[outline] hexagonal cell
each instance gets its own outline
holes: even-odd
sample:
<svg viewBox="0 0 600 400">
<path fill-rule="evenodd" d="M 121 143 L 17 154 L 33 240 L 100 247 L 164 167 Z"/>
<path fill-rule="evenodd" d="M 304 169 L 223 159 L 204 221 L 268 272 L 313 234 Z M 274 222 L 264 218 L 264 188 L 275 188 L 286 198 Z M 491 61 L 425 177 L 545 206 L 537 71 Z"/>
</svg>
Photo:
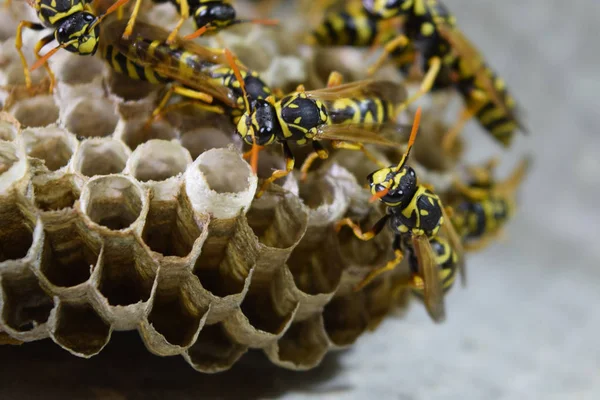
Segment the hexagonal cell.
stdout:
<svg viewBox="0 0 600 400">
<path fill-rule="evenodd" d="M 197 158 L 201 154 L 206 151 L 215 148 L 225 148 L 234 141 L 231 134 L 229 134 L 221 129 L 208 126 L 184 132 L 181 136 L 181 145 L 189 151 L 193 159 Z"/>
<path fill-rule="evenodd" d="M 202 162 L 198 164 L 198 168 L 206 179 L 206 184 L 212 190 L 218 193 L 237 193 L 247 190 L 248 186 L 248 180 L 245 174 L 224 173 L 224 172 L 240 170 L 240 172 L 245 171 L 247 168 L 244 161 L 240 158 L 226 157 L 223 154 L 215 152 L 208 152 L 203 154 Z"/>
<path fill-rule="evenodd" d="M 196 240 L 200 237 L 204 227 L 195 220 L 188 198 L 182 195 L 174 202 L 155 201 L 151 202 L 147 219 L 142 234 L 143 239 L 150 249 L 165 256 L 185 257 L 190 253 Z"/>
<path fill-rule="evenodd" d="M 195 344 L 189 348 L 186 355 L 186 359 L 194 369 L 207 373 L 213 373 L 223 371 L 228 369 L 247 351 L 247 347 L 241 345 L 232 341 L 221 324 L 216 324 L 203 327 Z"/>
<path fill-rule="evenodd" d="M 276 335 L 280 334 L 292 317 L 294 309 L 284 315 L 280 315 L 279 307 L 274 302 L 274 300 L 269 293 L 255 293 L 247 295 L 241 305 L 241 310 L 248 319 L 250 324 L 256 329 L 262 331 Z"/>
<path fill-rule="evenodd" d="M 108 81 L 108 88 L 110 93 L 115 95 L 126 101 L 134 101 L 144 99 L 157 89 L 157 86 L 149 82 L 131 79 L 126 75 L 118 73 L 111 69 Z"/>
<path fill-rule="evenodd" d="M 369 323 L 369 319 L 365 305 L 363 293 L 359 292 L 347 296 L 335 298 L 326 306 L 323 313 L 324 325 L 328 336 L 332 343 L 339 347 L 351 346 L 357 339 L 366 329 Z"/>
<path fill-rule="evenodd" d="M 105 243 L 103 254 L 101 269 L 101 273 L 98 284 L 98 288 L 100 292 L 107 300 L 110 306 L 125 306 L 142 302 L 146 302 L 150 297 L 155 276 L 154 266 L 148 256 L 143 254 L 143 251 L 139 249 L 131 249 L 134 245 L 130 243 L 121 245 Z"/>
<path fill-rule="evenodd" d="M 11 272 L 7 271 L 0 275 L 3 300 L 2 319 L 7 326 L 19 332 L 27 332 L 32 330 L 37 326 L 46 323 L 54 304 L 52 298 L 45 293 L 40 286 L 36 277 L 28 268 L 22 268 Z"/>
<path fill-rule="evenodd" d="M 271 360 L 279 365 L 290 368 L 303 370 L 312 368 L 319 364 L 327 352 L 329 347 L 327 336 L 323 328 L 323 323 L 321 315 L 315 315 L 309 319 L 302 321 L 293 323 L 276 345 L 266 350 Z"/>
<path fill-rule="evenodd" d="M 256 200 L 246 215 L 247 220 L 249 225 L 261 243 L 267 246 L 280 249 L 285 249 L 290 247 L 295 244 L 300 240 L 304 233 L 306 225 L 307 215 L 300 202 L 296 200 L 295 196 L 288 194 L 289 195 L 279 197 L 271 207 L 259 207 Z"/>
<path fill-rule="evenodd" d="M 112 138 L 97 138 L 95 139 L 84 140 L 80 145 L 75 160 L 74 168 L 84 176 L 91 177 L 98 175 L 108 175 L 121 173 L 125 167 L 131 151 L 120 141 Z"/>
<path fill-rule="evenodd" d="M 98 57 L 85 57 L 65 51 L 61 51 L 50 59 L 51 68 L 55 73 L 58 81 L 71 85 L 77 85 L 91 82 L 95 78 L 102 74 L 105 68 L 104 62 Z"/>
<path fill-rule="evenodd" d="M 135 150 L 139 145 L 152 139 L 160 139 L 169 141 L 175 139 L 177 139 L 178 135 L 177 131 L 165 121 L 156 121 L 147 127 L 144 122 L 131 122 L 133 121 L 125 123 L 124 130 L 121 134 L 121 139 L 130 149 Z"/>
<path fill-rule="evenodd" d="M 43 183 L 39 182 L 33 182 L 35 204 L 37 208 L 43 211 L 54 211 L 68 208 L 72 208 L 75 202 L 79 197 L 79 190 L 73 183 L 70 176 L 66 176 L 61 179 L 48 181 Z"/>
<path fill-rule="evenodd" d="M 55 123 L 59 117 L 59 109 L 55 102 L 53 97 L 49 95 L 39 95 L 33 97 L 27 98 L 20 101 L 12 107 L 10 111 L 23 127 L 43 127 Z"/>
<path fill-rule="evenodd" d="M 121 230 L 129 228 L 141 215 L 144 204 L 144 191 L 134 183 L 131 179 L 124 176 L 113 175 L 113 176 L 100 177 L 90 180 L 84 189 L 86 200 L 84 205 L 82 201 L 82 209 L 93 222 L 112 230 Z"/>
<path fill-rule="evenodd" d="M 8 260 L 15 260 L 23 258 L 26 256 L 33 243 L 33 233 L 36 223 L 32 215 L 23 210 L 17 203 L 12 203 L 0 209 L 0 262 Z"/>
<path fill-rule="evenodd" d="M 111 333 L 111 326 L 97 314 L 90 305 L 86 303 L 80 304 L 59 302 L 56 313 L 56 325 L 51 333 L 54 340 L 60 345 L 75 355 L 87 358 L 99 353 L 109 341 Z"/>
<path fill-rule="evenodd" d="M 56 286 L 63 287 L 72 287 L 87 281 L 90 276 L 92 267 L 96 265 L 99 252 L 99 245 L 85 240 L 77 225 L 76 220 L 72 220 L 70 223 L 55 230 L 45 229 L 45 241 L 42 253 L 40 269 L 49 282 Z"/>
<path fill-rule="evenodd" d="M 28 129 L 21 132 L 25 142 L 27 154 L 31 157 L 37 158 L 44 161 L 46 167 L 51 171 L 55 171 L 66 166 L 69 162 L 73 154 L 77 147 L 77 141 L 72 135 L 57 127 L 48 127 L 44 129 Z"/>
<path fill-rule="evenodd" d="M 148 316 L 148 321 L 158 333 L 162 335 L 169 344 L 176 346 L 186 347 L 191 345 L 200 326 L 202 319 L 208 310 L 208 308 L 202 309 L 198 309 L 189 302 L 189 296 L 180 290 L 175 290 L 163 289 L 160 285 L 154 296 L 150 313 Z"/>
<path fill-rule="evenodd" d="M 128 170 L 135 178 L 142 182 L 151 181 L 162 181 L 179 174 L 183 173 L 192 160 L 188 151 L 176 142 L 154 139 L 140 145 L 136 149 L 132 154 L 128 162 Z"/>
<path fill-rule="evenodd" d="M 105 98 L 87 98 L 78 103 L 65 118 L 65 125 L 68 130 L 79 137 L 89 138 L 92 137 L 103 137 L 111 135 L 115 130 L 119 118 L 114 105 L 111 101 Z"/>
</svg>

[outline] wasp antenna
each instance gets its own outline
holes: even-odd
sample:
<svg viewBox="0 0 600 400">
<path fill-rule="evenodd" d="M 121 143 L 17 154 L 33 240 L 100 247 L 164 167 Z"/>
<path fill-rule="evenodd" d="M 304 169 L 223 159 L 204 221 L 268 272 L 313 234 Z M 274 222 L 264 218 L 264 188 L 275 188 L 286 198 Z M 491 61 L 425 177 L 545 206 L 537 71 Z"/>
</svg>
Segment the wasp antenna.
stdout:
<svg viewBox="0 0 600 400">
<path fill-rule="evenodd" d="M 67 46 L 73 42 L 68 42 L 63 44 L 62 44 L 55 47 L 46 53 L 46 54 L 39 58 L 37 60 L 30 68 L 30 71 L 33 71 L 37 69 L 46 63 L 48 60 L 50 58 L 59 50 Z"/>
<path fill-rule="evenodd" d="M 246 112 L 250 113 L 250 104 L 247 92 L 246 93 L 245 83 L 240 71 L 236 63 L 235 58 L 233 54 L 229 49 L 225 48 L 224 53 L 231 68 L 236 78 L 240 85 L 243 95 Z M 253 171 L 256 175 L 258 168 L 258 155 L 259 147 L 256 142 L 254 132 L 251 128 L 250 132 L 252 139 L 251 161 L 250 163 Z"/>
<path fill-rule="evenodd" d="M 407 150 L 400 161 L 397 167 L 399 169 L 404 165 L 408 158 L 411 150 L 416 138 L 418 131 L 420 123 L 422 109 L 419 107 L 416 112 L 411 132 L 407 146 Z"/>
<path fill-rule="evenodd" d="M 131 0 L 118 0 L 106 10 L 106 12 L 100 16 L 92 23 L 88 29 L 88 32 L 93 30 L 103 19 L 112 13 L 116 11 L 122 6 L 129 2 Z"/>
<path fill-rule="evenodd" d="M 273 19 L 248 19 L 246 20 L 236 20 L 235 22 L 236 24 L 249 23 L 264 25 L 270 26 L 274 26 L 279 25 L 279 20 Z"/>
<path fill-rule="evenodd" d="M 212 28 L 207 24 L 198 29 L 194 32 L 190 34 L 183 37 L 184 40 L 191 40 L 201 36 L 209 30 Z"/>
</svg>

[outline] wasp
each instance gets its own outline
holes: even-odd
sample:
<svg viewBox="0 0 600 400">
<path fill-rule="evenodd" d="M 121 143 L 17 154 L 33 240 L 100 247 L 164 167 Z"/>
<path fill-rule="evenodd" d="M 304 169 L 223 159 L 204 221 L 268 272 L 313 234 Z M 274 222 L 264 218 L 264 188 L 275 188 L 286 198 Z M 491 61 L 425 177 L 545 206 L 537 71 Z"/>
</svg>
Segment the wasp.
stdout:
<svg viewBox="0 0 600 400">
<path fill-rule="evenodd" d="M 17 28 L 15 43 L 23 68 L 26 85 L 29 89 L 32 83 L 27 62 L 22 50 L 23 42 L 22 38 L 23 30 L 26 28 L 38 31 L 48 28 L 53 29 L 52 33 L 42 38 L 36 43 L 34 51 L 38 61 L 31 67 L 31 71 L 43 65 L 47 72 L 50 79 L 50 93 L 54 86 L 55 78 L 47 63 L 48 59 L 60 49 L 81 55 L 94 55 L 98 47 L 100 32 L 99 22 L 130 0 L 118 0 L 101 15 L 97 17 L 91 5 L 91 0 L 27 0 L 28 4 L 35 9 L 40 23 L 28 21 L 21 21 Z M 54 40 L 58 41 L 58 45 L 44 56 L 40 56 L 40 50 Z"/>
<path fill-rule="evenodd" d="M 293 142 L 299 145 L 311 144 L 314 151 L 307 159 L 301 169 L 304 177 L 315 158 L 327 159 L 328 151 L 320 144 L 320 140 L 331 140 L 334 148 L 357 150 L 363 151 L 369 158 L 374 159 L 364 146 L 365 143 L 392 146 L 396 145 L 380 134 L 387 130 L 398 130 L 399 126 L 395 124 L 396 108 L 407 97 L 404 87 L 394 82 L 369 80 L 343 84 L 341 75 L 335 72 L 330 75 L 326 88 L 307 92 L 302 85 L 298 86 L 295 92 L 284 96 L 278 101 L 272 96 L 247 102 L 246 111 L 239 120 L 236 130 L 247 144 L 266 146 L 276 142 L 282 144 L 287 169 L 275 171 L 263 184 L 255 196 L 259 197 L 272 182 L 287 175 L 294 169 L 295 161 L 289 143 Z"/>
<path fill-rule="evenodd" d="M 370 69 L 371 73 L 377 68 L 391 55 L 395 63 L 405 74 L 414 64 L 423 72 L 424 78 L 418 91 L 407 100 L 406 106 L 430 91 L 455 87 L 465 101 L 466 107 L 456 127 L 450 131 L 444 141 L 445 148 L 450 146 L 464 123 L 474 116 L 486 131 L 502 145 L 508 148 L 516 130 L 527 131 L 521 120 L 519 109 L 514 99 L 509 93 L 503 80 L 496 75 L 485 62 L 480 53 L 456 26 L 456 19 L 439 0 L 393 0 L 389 1 L 371 0 L 363 0 L 364 9 L 377 18 L 386 19 L 402 16 L 404 20 L 401 34 L 385 44 L 384 51 L 379 60 Z"/>
<path fill-rule="evenodd" d="M 522 182 L 530 166 L 531 161 L 527 156 L 515 168 L 509 177 L 502 182 L 496 182 L 493 177 L 493 172 L 498 163 L 498 159 L 492 159 L 483 166 L 469 167 L 469 173 L 471 180 L 468 184 L 464 184 L 460 180 L 456 180 L 454 186 L 458 195 L 455 201 L 454 213 L 452 219 L 463 242 L 466 250 L 479 250 L 484 248 L 495 238 L 502 234 L 502 229 L 507 222 L 514 214 L 516 206 L 514 193 Z"/>
<path fill-rule="evenodd" d="M 114 70 L 135 79 L 148 81 L 154 84 L 171 84 L 152 115 L 152 119 L 165 112 L 165 108 L 173 93 L 192 100 L 175 104 L 175 108 L 190 105 L 217 113 L 229 112 L 236 124 L 244 110 L 245 101 L 241 87 L 233 70 L 228 67 L 229 59 L 223 50 L 204 47 L 191 42 L 177 39 L 176 43 L 170 45 L 165 42 L 169 33 L 155 26 L 139 22 L 129 39 L 124 39 L 121 34 L 124 28 L 124 21 L 115 20 L 110 22 L 106 27 L 105 39 L 102 45 L 102 54 Z M 251 99 L 265 98 L 271 95 L 271 91 L 256 72 L 238 65 L 237 69 Z"/>
<path fill-rule="evenodd" d="M 236 11 L 233 5 L 223 0 L 152 0 L 156 3 L 164 3 L 169 2 L 175 5 L 179 11 L 180 17 L 175 27 L 168 36 L 166 43 L 173 44 L 184 22 L 192 15 L 198 30 L 192 34 L 185 37 L 187 39 L 191 39 L 206 34 L 215 33 L 230 26 L 242 23 L 258 23 L 268 25 L 276 25 L 278 22 L 274 20 L 266 20 L 238 19 Z M 133 33 L 134 26 L 138 15 L 142 0 L 136 0 L 126 28 L 123 34 L 126 39 Z"/>
<path fill-rule="evenodd" d="M 382 168 L 372 173 L 367 177 L 372 194 L 372 201 L 379 199 L 387 206 L 387 213 L 368 232 L 363 232 L 359 226 L 348 218 L 341 220 L 336 227 L 338 231 L 346 225 L 352 228 L 355 236 L 362 240 L 372 240 L 388 223 L 395 235 L 393 245 L 395 258 L 382 267 L 372 271 L 357 285 L 356 290 L 360 290 L 382 273 L 396 269 L 407 252 L 411 275 L 402 285 L 412 288 L 415 293 L 422 298 L 430 315 L 434 321 L 439 322 L 445 318 L 443 294 L 453 286 L 457 269 L 464 275 L 461 241 L 450 220 L 440 198 L 426 185 L 419 184 L 415 170 L 406 164 L 419 128 L 421 109 L 418 108 L 406 151 L 398 164 Z"/>
</svg>

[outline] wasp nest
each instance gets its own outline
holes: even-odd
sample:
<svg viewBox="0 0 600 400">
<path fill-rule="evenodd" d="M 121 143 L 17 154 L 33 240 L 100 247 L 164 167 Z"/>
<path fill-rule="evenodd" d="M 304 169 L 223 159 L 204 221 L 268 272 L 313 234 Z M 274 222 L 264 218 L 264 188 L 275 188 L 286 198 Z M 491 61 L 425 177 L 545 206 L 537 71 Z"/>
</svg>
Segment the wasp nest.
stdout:
<svg viewBox="0 0 600 400">
<path fill-rule="evenodd" d="M 375 221 L 381 213 L 367 203 L 364 176 L 376 168 L 359 153 L 341 151 L 301 183 L 291 176 L 256 200 L 257 179 L 241 155 L 241 144 L 228 120 L 206 114 L 175 113 L 146 127 L 146 122 L 157 101 L 157 89 L 149 84 L 133 81 L 110 71 L 99 57 L 79 57 L 62 51 L 50 60 L 58 81 L 53 94 L 22 91 L 23 73 L 13 44 L 16 21 L 35 17 L 18 12 L 19 1 L 1 13 L 5 22 L 0 50 L 0 80 L 4 110 L 0 123 L 0 342 L 28 342 L 50 337 L 55 343 L 77 356 L 90 357 L 100 352 L 109 341 L 113 331 L 138 330 L 149 351 L 160 356 L 181 355 L 196 371 L 213 372 L 229 369 L 249 348 L 261 349 L 274 364 L 293 369 L 314 368 L 329 350 L 350 346 L 364 332 L 375 327 L 394 307 L 407 305 L 408 293 L 392 291 L 394 275 L 387 274 L 359 293 L 351 289 L 367 272 L 391 259 L 391 235 L 386 231 L 370 242 L 361 242 L 348 233 L 336 234 L 333 224 L 347 214 Z M 293 54 L 282 56 L 268 28 L 246 27 L 251 32 L 243 40 L 228 31 L 222 35 L 248 66 L 258 69 L 272 86 L 284 88 L 317 78 L 314 64 Z M 263 153 L 258 177 L 263 177 L 284 163 L 280 155 Z M 448 177 L 442 172 L 429 173 L 430 181 L 443 188 Z M 26 31 L 24 51 L 29 56 L 38 36 Z M 249 40 L 260 56 L 252 58 L 242 50 Z M 33 73 L 34 82 L 41 82 L 43 72 Z M 431 170 L 444 171 L 449 165 L 436 165 Z"/>
</svg>

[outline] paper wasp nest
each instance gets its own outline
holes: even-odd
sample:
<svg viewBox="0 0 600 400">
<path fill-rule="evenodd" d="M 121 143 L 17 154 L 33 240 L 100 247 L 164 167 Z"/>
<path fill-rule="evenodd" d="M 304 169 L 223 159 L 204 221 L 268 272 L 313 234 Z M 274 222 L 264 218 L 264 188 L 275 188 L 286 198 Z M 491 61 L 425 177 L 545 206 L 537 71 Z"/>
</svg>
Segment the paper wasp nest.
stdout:
<svg viewBox="0 0 600 400">
<path fill-rule="evenodd" d="M 0 342 L 40 340 L 47 337 L 77 356 L 90 357 L 101 351 L 116 330 L 138 330 L 149 351 L 160 356 L 181 355 L 197 371 L 214 372 L 228 369 L 250 348 L 262 349 L 271 361 L 288 369 L 314 368 L 329 350 L 350 346 L 366 330 L 373 328 L 396 306 L 406 307 L 409 293 L 393 294 L 390 274 L 358 293 L 351 289 L 367 271 L 390 260 L 391 236 L 387 231 L 371 242 L 360 242 L 347 232 L 335 233 L 333 224 L 348 213 L 375 221 L 379 211 L 367 204 L 363 178 L 374 168 L 359 154 L 340 152 L 302 183 L 291 177 L 258 200 L 253 199 L 258 180 L 240 154 L 241 146 L 228 120 L 204 114 L 190 121 L 186 114 L 175 114 L 148 127 L 143 127 L 158 98 L 156 88 L 113 74 L 99 57 L 80 57 L 61 51 L 50 61 L 58 81 L 53 96 L 44 91 L 32 96 L 17 88 L 1 92 L 5 110 L 0 123 Z M 13 27 L 25 15 L 2 10 L 2 20 L 12 25 L 2 32 L 0 51 L 0 84 L 7 87 L 23 84 L 23 75 L 14 46 Z M 261 67 L 268 82 L 284 86 L 310 79 L 312 66 L 295 56 L 278 57 L 274 46 L 268 47 L 273 63 Z M 261 178 L 283 164 L 278 151 L 261 154 Z M 36 37 L 27 31 L 25 50 L 31 56 Z M 251 27 L 253 34 L 265 34 L 268 28 Z M 39 82 L 44 73 L 35 71 L 33 80 Z"/>
</svg>

